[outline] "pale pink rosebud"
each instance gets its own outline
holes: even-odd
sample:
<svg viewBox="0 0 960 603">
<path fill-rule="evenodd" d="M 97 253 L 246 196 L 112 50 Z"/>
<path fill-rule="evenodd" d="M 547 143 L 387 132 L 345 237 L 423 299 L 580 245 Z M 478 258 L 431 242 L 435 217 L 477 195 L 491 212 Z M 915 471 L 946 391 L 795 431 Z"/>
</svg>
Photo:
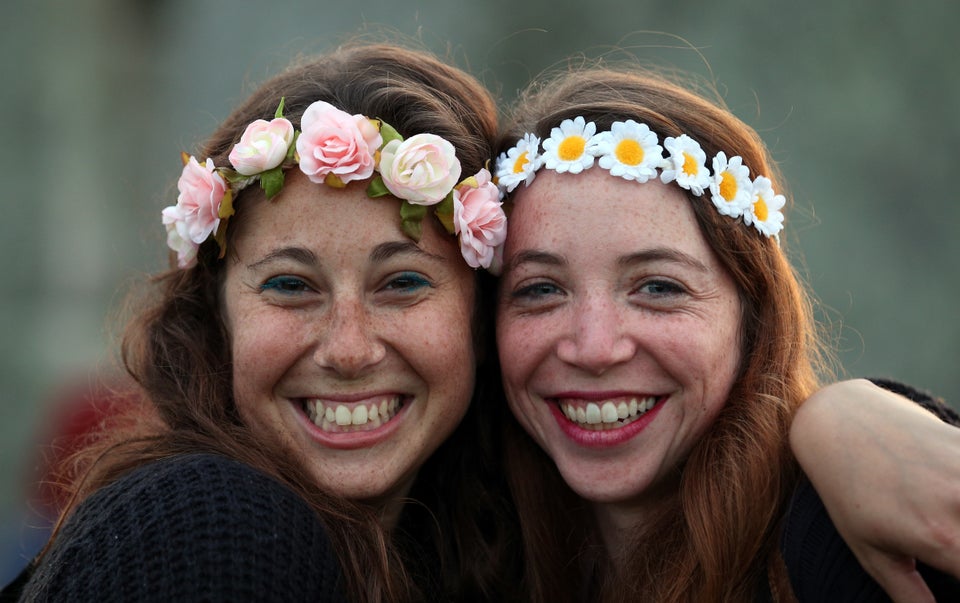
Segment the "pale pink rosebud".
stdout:
<svg viewBox="0 0 960 603">
<path fill-rule="evenodd" d="M 433 205 L 443 200 L 459 180 L 461 167 L 452 144 L 440 137 L 432 134 L 417 134 L 403 141 L 392 140 L 381 150 L 380 165 L 380 173 L 386 187 L 395 196 L 416 205 Z"/>
<path fill-rule="evenodd" d="M 485 169 L 481 169 L 475 177 L 476 186 L 464 183 L 454 190 L 454 228 L 459 237 L 462 255 L 471 267 L 490 268 L 494 263 L 496 253 L 505 240 L 507 231 L 507 220 L 500 201 L 499 189 L 491 181 L 490 173 Z"/>
<path fill-rule="evenodd" d="M 219 224 L 219 212 L 221 203 L 228 189 L 228 185 L 222 176 L 216 171 L 212 160 L 208 158 L 204 165 L 199 164 L 194 157 L 190 157 L 178 181 L 179 194 L 176 206 L 185 227 L 184 236 L 198 245 L 202 243 L 215 231 Z"/>
<path fill-rule="evenodd" d="M 265 120 L 257 120 L 249 124 L 245 130 L 240 140 L 231 151 L 229 159 L 235 170 L 244 176 L 251 176 L 274 168 L 280 165 L 286 157 L 294 136 L 294 129 L 290 121 L 283 118 L 275 118 L 269 122 Z"/>
<path fill-rule="evenodd" d="M 373 173 L 375 165 L 374 155 L 383 142 L 377 125 L 362 115 L 351 115 L 323 101 L 316 101 L 308 107 L 301 120 L 301 133 L 296 142 L 300 168 L 314 183 L 324 183 L 329 174 L 335 176 L 343 183 L 369 178 Z"/>
</svg>

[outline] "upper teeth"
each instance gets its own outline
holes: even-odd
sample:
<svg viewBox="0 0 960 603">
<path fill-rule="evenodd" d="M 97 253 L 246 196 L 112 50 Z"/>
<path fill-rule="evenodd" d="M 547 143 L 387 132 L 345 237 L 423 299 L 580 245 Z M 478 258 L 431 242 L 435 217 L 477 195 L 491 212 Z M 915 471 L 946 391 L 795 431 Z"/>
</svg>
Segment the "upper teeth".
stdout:
<svg viewBox="0 0 960 603">
<path fill-rule="evenodd" d="M 366 402 L 357 404 L 352 407 L 341 403 L 325 402 L 320 399 L 308 399 L 305 403 L 305 408 L 310 419 L 318 426 L 325 430 L 337 431 L 336 427 L 360 426 L 372 423 L 374 427 L 378 427 L 384 422 L 388 421 L 397 411 L 400 404 L 400 396 L 387 396 L 378 401 Z"/>
<path fill-rule="evenodd" d="M 560 406 L 562 411 L 567 418 L 574 422 L 585 425 L 612 424 L 622 420 L 636 417 L 651 409 L 656 404 L 656 398 L 652 397 L 623 399 L 618 402 L 610 401 L 599 403 L 590 402 L 585 405 L 571 402 L 562 402 Z"/>
</svg>

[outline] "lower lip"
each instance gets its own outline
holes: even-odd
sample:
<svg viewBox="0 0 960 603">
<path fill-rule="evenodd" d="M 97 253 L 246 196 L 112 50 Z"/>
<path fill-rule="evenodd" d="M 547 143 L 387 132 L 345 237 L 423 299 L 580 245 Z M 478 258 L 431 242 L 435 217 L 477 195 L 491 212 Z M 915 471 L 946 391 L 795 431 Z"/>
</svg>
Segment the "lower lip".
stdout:
<svg viewBox="0 0 960 603">
<path fill-rule="evenodd" d="M 293 401 L 296 413 L 308 432 L 311 438 L 323 446 L 328 448 L 345 450 L 354 449 L 369 448 L 390 438 L 399 428 L 409 407 L 413 404 L 413 399 L 404 399 L 403 405 L 399 410 L 389 421 L 374 429 L 332 433 L 323 430 L 312 422 L 303 410 L 301 401 Z"/>
<path fill-rule="evenodd" d="M 598 448 L 611 447 L 619 445 L 639 435 L 656 417 L 665 404 L 665 400 L 658 400 L 655 406 L 634 421 L 619 428 L 599 430 L 586 429 L 569 420 L 560 409 L 558 404 L 552 402 L 548 403 L 550 410 L 561 429 L 569 439 L 581 446 Z"/>
</svg>

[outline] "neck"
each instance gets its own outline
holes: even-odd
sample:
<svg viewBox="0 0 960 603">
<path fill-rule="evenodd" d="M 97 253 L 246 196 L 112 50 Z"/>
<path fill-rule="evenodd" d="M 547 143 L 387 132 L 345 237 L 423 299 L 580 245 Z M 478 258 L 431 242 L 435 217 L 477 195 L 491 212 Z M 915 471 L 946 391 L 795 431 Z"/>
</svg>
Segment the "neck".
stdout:
<svg viewBox="0 0 960 603">
<path fill-rule="evenodd" d="M 653 523 L 663 517 L 667 505 L 679 504 L 675 488 L 667 491 L 655 493 L 646 493 L 641 500 L 609 502 L 593 502 L 591 506 L 597 523 L 600 538 L 609 558 L 617 565 L 622 563 L 630 544 L 638 534 L 643 532 Z"/>
<path fill-rule="evenodd" d="M 383 496 L 362 501 L 377 511 L 382 526 L 386 533 L 392 533 L 398 522 L 414 480 L 411 479 Z"/>
</svg>

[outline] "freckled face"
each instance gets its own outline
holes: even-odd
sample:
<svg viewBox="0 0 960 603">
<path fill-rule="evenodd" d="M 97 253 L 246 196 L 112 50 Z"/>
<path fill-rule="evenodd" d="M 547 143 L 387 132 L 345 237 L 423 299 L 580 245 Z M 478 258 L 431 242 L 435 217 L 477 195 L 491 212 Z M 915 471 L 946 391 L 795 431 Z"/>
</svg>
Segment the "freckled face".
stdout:
<svg viewBox="0 0 960 603">
<path fill-rule="evenodd" d="M 467 411 L 474 384 L 475 362 L 471 328 L 475 292 L 474 275 L 462 260 L 455 239 L 441 233 L 433 218 L 423 219 L 424 233 L 419 245 L 403 235 L 399 227 L 399 201 L 392 198 L 369 199 L 361 182 L 339 189 L 315 184 L 293 169 L 280 195 L 273 200 L 246 199 L 228 257 L 224 290 L 225 317 L 231 340 L 234 393 L 241 416 L 262 437 L 279 441 L 298 456 L 322 488 L 356 500 L 403 496 L 421 465 L 451 433 Z"/>
<path fill-rule="evenodd" d="M 510 407 L 524 428 L 554 460 L 567 483 L 582 497 L 635 515 L 677 484 L 677 471 L 726 402 L 740 361 L 740 303 L 734 283 L 703 238 L 686 197 L 678 187 L 653 181 L 641 184 L 612 176 L 596 168 L 574 175 L 543 171 L 529 187 L 518 189 L 510 221 L 499 298 L 497 331 L 504 382 Z"/>
</svg>

